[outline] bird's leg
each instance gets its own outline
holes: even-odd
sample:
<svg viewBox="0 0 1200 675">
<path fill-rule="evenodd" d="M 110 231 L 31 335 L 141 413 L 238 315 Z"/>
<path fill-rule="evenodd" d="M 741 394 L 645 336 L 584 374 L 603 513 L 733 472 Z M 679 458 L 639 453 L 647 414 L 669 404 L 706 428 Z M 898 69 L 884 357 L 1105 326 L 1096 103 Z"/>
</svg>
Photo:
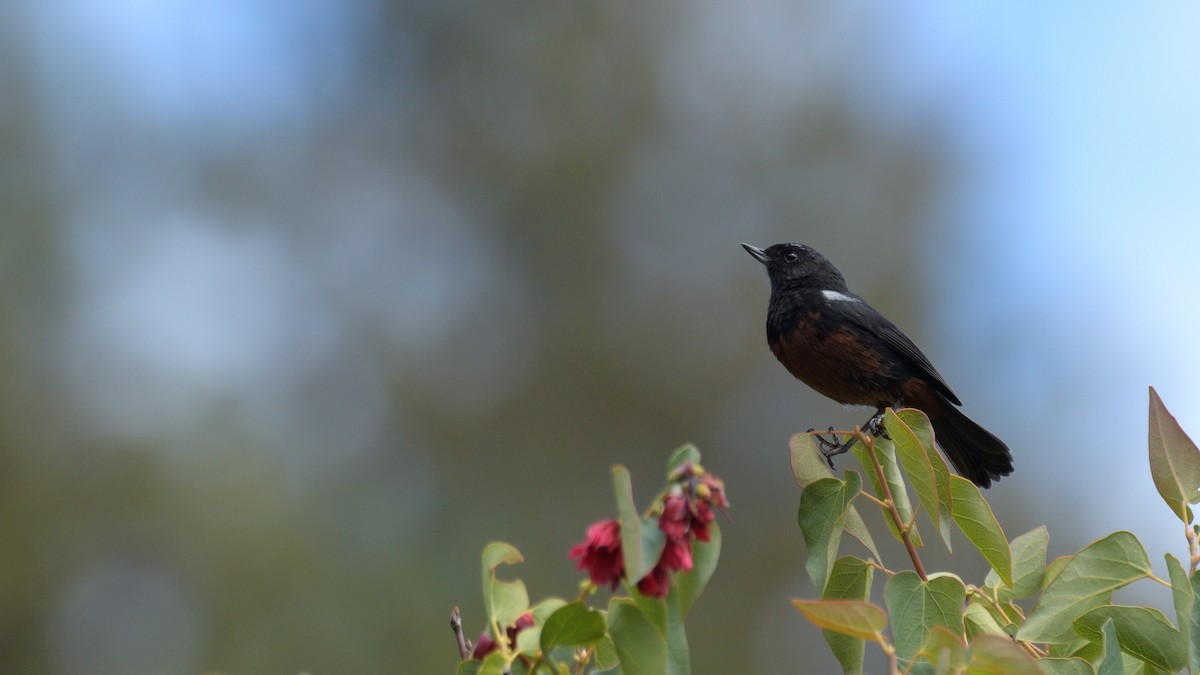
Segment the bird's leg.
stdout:
<svg viewBox="0 0 1200 675">
<path fill-rule="evenodd" d="M 832 458 L 838 455 L 848 452 L 859 439 L 853 435 L 847 442 L 841 442 L 834 433 L 834 427 L 830 426 L 828 432 L 833 440 L 826 439 L 821 433 L 815 436 L 818 444 L 818 448 L 832 470 L 836 470 Z M 880 407 L 873 416 L 865 422 L 861 429 L 875 437 L 881 436 L 890 440 L 883 425 L 886 407 Z M 810 428 L 807 433 L 812 433 L 814 429 Z"/>
<path fill-rule="evenodd" d="M 883 420 L 885 415 L 886 407 L 880 407 L 874 415 L 863 425 L 862 429 L 868 433 L 875 437 L 883 437 L 891 441 L 883 424 Z"/>
</svg>

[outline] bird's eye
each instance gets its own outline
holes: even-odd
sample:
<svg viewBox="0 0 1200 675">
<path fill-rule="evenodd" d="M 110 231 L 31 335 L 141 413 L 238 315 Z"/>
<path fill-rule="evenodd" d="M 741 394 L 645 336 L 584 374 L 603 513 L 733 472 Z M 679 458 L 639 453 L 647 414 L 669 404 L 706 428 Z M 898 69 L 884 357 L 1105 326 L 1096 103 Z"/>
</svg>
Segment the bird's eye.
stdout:
<svg viewBox="0 0 1200 675">
<path fill-rule="evenodd" d="M 784 256 L 784 260 L 789 263 L 793 263 L 797 261 L 799 257 L 797 253 L 793 251 L 788 251 Z"/>
</svg>

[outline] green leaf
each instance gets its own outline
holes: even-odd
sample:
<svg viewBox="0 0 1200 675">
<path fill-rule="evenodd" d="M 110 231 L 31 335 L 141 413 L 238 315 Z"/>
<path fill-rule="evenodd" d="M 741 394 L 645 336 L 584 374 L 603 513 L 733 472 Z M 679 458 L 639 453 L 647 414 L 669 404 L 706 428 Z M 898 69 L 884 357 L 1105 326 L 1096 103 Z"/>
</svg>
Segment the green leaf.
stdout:
<svg viewBox="0 0 1200 675">
<path fill-rule="evenodd" d="M 481 667 L 481 662 L 473 659 L 468 659 L 459 663 L 456 671 L 456 675 L 477 675 Z"/>
<path fill-rule="evenodd" d="M 624 466 L 616 465 L 612 469 L 613 480 L 621 532 L 621 541 L 627 579 L 634 583 L 645 577 L 657 562 L 665 546 L 666 541 L 665 536 L 657 526 L 657 520 L 652 517 L 643 520 L 638 511 L 634 501 L 630 474 Z"/>
<path fill-rule="evenodd" d="M 936 448 L 933 430 L 925 413 L 914 408 L 906 408 L 895 412 L 896 416 L 915 433 L 936 475 L 936 484 L 939 501 L 939 516 L 938 521 L 941 535 L 947 546 L 948 550 L 952 550 L 950 546 L 950 529 L 952 520 L 953 504 L 950 482 L 951 473 L 945 460 Z"/>
<path fill-rule="evenodd" d="M 819 627 L 861 639 L 884 644 L 886 640 L 881 633 L 887 624 L 887 617 L 883 609 L 869 602 L 852 600 L 807 600 L 793 599 L 792 603 L 810 622 Z"/>
<path fill-rule="evenodd" d="M 1032 642 L 1065 643 L 1074 640 L 1075 634 L 1071 627 L 1074 620 L 1096 607 L 1110 603 L 1113 591 L 1139 579 L 1145 578 L 1152 572 L 1144 548 L 1130 532 L 1118 531 L 1087 546 L 1070 559 L 1041 595 L 1017 635 L 1017 639 Z"/>
<path fill-rule="evenodd" d="M 926 635 L 933 626 L 943 626 L 956 635 L 964 635 L 963 613 L 966 591 L 962 581 L 952 576 L 934 577 L 924 583 L 915 572 L 910 570 L 898 573 L 889 579 L 884 586 L 884 597 L 893 631 L 893 640 L 902 665 L 906 665 L 914 659 L 919 651 Z"/>
<path fill-rule="evenodd" d="M 1064 658 L 1080 658 L 1093 663 L 1103 656 L 1104 646 L 1077 636 L 1074 640 L 1066 643 L 1047 643 L 1045 646 L 1048 654 L 1053 657 Z"/>
<path fill-rule="evenodd" d="M 1043 592 L 1057 577 L 1069 562 L 1073 559 L 1073 555 L 1069 556 L 1060 556 L 1050 561 L 1046 568 L 1042 583 Z"/>
<path fill-rule="evenodd" d="M 658 527 L 658 515 L 649 515 L 641 518 L 639 527 L 641 548 L 641 560 L 646 569 L 644 573 L 637 577 L 628 577 L 633 584 L 639 581 L 650 572 L 657 563 L 665 548 L 666 542 L 666 534 Z M 621 541 L 624 547 L 624 535 Z"/>
<path fill-rule="evenodd" d="M 483 659 L 478 671 L 478 675 L 505 675 L 509 669 L 509 664 L 504 655 L 500 650 L 493 652 Z"/>
<path fill-rule="evenodd" d="M 796 481 L 799 487 L 806 488 L 812 483 L 822 479 L 835 477 L 817 446 L 815 439 L 815 432 L 795 433 L 789 441 L 791 467 Z"/>
<path fill-rule="evenodd" d="M 604 636 L 606 628 L 604 617 L 600 612 L 590 609 L 584 602 L 572 602 L 561 607 L 548 617 L 541 629 L 540 646 L 543 652 L 548 652 L 555 647 L 566 646 L 570 647 L 591 645 Z"/>
<path fill-rule="evenodd" d="M 540 649 L 540 637 L 543 627 L 536 624 L 520 631 L 516 636 L 516 643 L 515 647 L 516 651 L 522 655 L 535 658 Z"/>
<path fill-rule="evenodd" d="M 626 599 L 615 599 L 609 604 L 608 621 L 608 631 L 619 658 L 622 672 L 628 675 L 660 675 L 667 671 L 667 648 L 665 638 L 643 613 L 635 603 Z"/>
<path fill-rule="evenodd" d="M 1050 657 L 1046 657 L 1038 660 L 1038 664 L 1047 675 L 1095 675 L 1095 671 L 1089 662 L 1081 658 L 1074 657 L 1070 658 Z"/>
<path fill-rule="evenodd" d="M 1046 568 L 1048 541 L 1048 532 L 1045 526 L 1040 526 L 1012 540 L 1010 545 L 1013 561 L 1013 580 L 1011 597 L 1018 599 L 1032 597 L 1040 591 Z"/>
<path fill-rule="evenodd" d="M 1046 570 L 1046 554 L 1048 546 L 1048 534 L 1044 525 L 1011 540 L 1010 549 L 1012 554 L 1014 579 L 1012 587 L 1004 586 L 1002 581 L 994 569 L 990 570 L 985 581 L 985 585 L 993 588 L 998 587 L 1001 597 L 1007 600 L 1020 599 L 1034 596 L 1042 589 Z"/>
<path fill-rule="evenodd" d="M 664 638 L 667 632 L 668 612 L 665 599 L 655 598 L 643 595 L 634 588 L 631 593 L 631 598 L 649 621 Z"/>
<path fill-rule="evenodd" d="M 528 609 L 529 601 L 525 585 L 520 580 L 506 581 L 497 579 L 495 571 L 500 564 L 512 565 L 523 562 L 523 558 L 515 547 L 503 542 L 492 542 L 485 547 L 482 558 L 482 578 L 485 610 L 489 618 L 489 622 L 493 621 L 502 627 L 513 625 L 517 618 Z"/>
<path fill-rule="evenodd" d="M 1102 625 L 1103 643 L 1103 655 L 1102 660 L 1097 670 L 1097 675 L 1124 675 L 1125 671 L 1121 651 L 1119 646 L 1115 627 L 1112 621 L 1107 621 Z"/>
<path fill-rule="evenodd" d="M 513 565 L 521 563 L 524 559 L 516 548 L 505 542 L 491 542 L 485 547 L 482 558 L 483 571 L 487 573 L 492 571 L 501 564 Z"/>
<path fill-rule="evenodd" d="M 1013 582 L 1012 569 L 1012 556 L 1007 539 L 992 511 L 979 490 L 972 482 L 956 475 L 951 475 L 951 491 L 954 504 L 953 519 L 963 533 L 991 565 L 1005 584 L 1011 586 Z"/>
<path fill-rule="evenodd" d="M 1037 661 L 1022 647 L 1010 638 L 992 635 L 982 635 L 971 643 L 968 658 L 967 673 L 1007 675 L 1043 675 L 1044 671 L 1039 666 Z"/>
<path fill-rule="evenodd" d="M 712 522 L 709 526 L 710 542 L 694 541 L 692 550 L 693 566 L 690 571 L 675 574 L 673 589 L 678 589 L 681 615 L 686 616 L 692 605 L 704 590 L 716 567 L 721 550 L 721 532 L 716 522 Z"/>
<path fill-rule="evenodd" d="M 1200 664 L 1200 572 L 1192 574 L 1189 580 L 1192 593 L 1192 600 L 1188 632 L 1189 652 L 1189 664 L 1195 662 Z M 1200 666 L 1194 667 L 1189 666 L 1192 672 L 1200 672 Z"/>
<path fill-rule="evenodd" d="M 1195 599 L 1190 579 L 1179 561 L 1172 554 L 1166 553 L 1165 558 L 1172 587 L 1172 597 L 1179 631 L 1185 650 L 1188 655 L 1188 672 L 1197 672 L 1200 668 L 1200 651 L 1192 633 L 1193 629 L 1193 614 Z"/>
<path fill-rule="evenodd" d="M 973 597 L 964 612 L 964 625 L 967 638 L 973 640 L 979 635 L 988 634 L 1010 637 L 1010 635 L 986 606 Z"/>
<path fill-rule="evenodd" d="M 988 571 L 988 577 L 984 581 L 984 585 L 999 590 L 1001 599 L 1009 600 L 1035 597 L 1044 586 L 1046 570 L 1046 549 L 1051 541 L 1044 525 L 1027 532 L 1009 542 L 1008 549 L 1013 552 L 1013 586 L 1006 586 L 993 568 Z"/>
<path fill-rule="evenodd" d="M 1148 440 L 1151 471 L 1155 485 L 1163 499 L 1186 526 L 1193 520 L 1189 505 L 1200 501 L 1200 451 L 1169 412 L 1155 390 L 1151 386 L 1149 409 L 1149 436 Z"/>
<path fill-rule="evenodd" d="M 685 464 L 689 462 L 694 465 L 699 465 L 701 461 L 701 456 L 699 450 L 693 445 L 689 443 L 682 446 L 675 450 L 669 459 L 667 465 L 667 470 L 668 476 L 671 476 Z"/>
<path fill-rule="evenodd" d="M 668 611 L 666 640 L 668 665 L 667 675 L 690 675 L 690 665 L 689 648 L 680 603 L 680 599 L 677 587 L 672 587 L 666 600 L 666 606 Z"/>
<path fill-rule="evenodd" d="M 805 488 L 817 480 L 834 477 L 813 439 L 813 434 L 807 433 L 793 434 L 789 444 L 791 461 L 794 476 L 800 488 Z M 855 507 L 851 506 L 847 511 L 844 521 L 845 532 L 853 537 L 868 549 L 877 561 L 882 559 L 865 524 Z"/>
<path fill-rule="evenodd" d="M 940 458 L 936 451 L 932 451 L 932 435 L 926 435 L 925 442 L 929 443 L 928 449 L 915 430 L 890 408 L 885 411 L 884 422 L 902 464 L 923 507 L 942 537 L 947 549 L 951 548 L 949 524 L 942 521 L 951 516 L 946 504 L 951 502 L 948 470 L 940 476 L 931 458 Z M 918 411 L 913 411 L 918 413 L 928 433 L 928 420 Z M 942 495 L 948 495 L 944 502 Z"/>
<path fill-rule="evenodd" d="M 837 555 L 844 524 L 844 515 L 854 499 L 861 490 L 861 479 L 856 471 L 846 471 L 846 480 L 827 478 L 816 481 L 802 491 L 798 511 L 798 521 L 808 552 L 806 569 L 816 590 L 823 590 L 831 566 Z"/>
<path fill-rule="evenodd" d="M 913 510 L 897 459 L 893 443 L 882 436 L 873 440 L 874 452 L 880 464 L 893 501 L 901 518 L 904 523 L 913 523 Z M 865 468 L 872 484 L 875 496 L 881 500 L 885 500 L 885 493 L 871 461 L 865 443 L 855 443 L 851 451 Z M 915 523 L 908 533 L 916 547 L 924 546 Z M 900 531 L 890 517 L 885 517 L 885 521 L 893 535 L 898 541 L 902 541 Z"/>
<path fill-rule="evenodd" d="M 596 644 L 596 666 L 599 671 L 605 671 L 613 669 L 620 665 L 619 657 L 614 644 L 610 638 L 606 636 Z"/>
<path fill-rule="evenodd" d="M 1074 629 L 1080 635 L 1099 644 L 1103 639 L 1102 627 L 1108 622 L 1112 622 L 1120 649 L 1127 654 L 1168 672 L 1176 672 L 1187 665 L 1187 651 L 1180 633 L 1159 610 L 1146 607 L 1118 606 L 1109 605 L 1095 608 L 1074 621 Z"/>
<path fill-rule="evenodd" d="M 948 672 L 957 672 L 966 663 L 967 645 L 963 642 L 962 637 L 941 626 L 935 626 L 926 635 L 919 654 L 931 663 L 940 667 L 945 666 Z"/>
<path fill-rule="evenodd" d="M 838 559 L 832 567 L 821 600 L 850 600 L 865 601 L 869 599 L 874 569 L 864 561 L 857 558 L 847 556 Z M 865 642 L 860 638 L 850 636 L 827 629 L 822 629 L 823 636 L 846 673 L 862 672 L 865 649 Z"/>
<path fill-rule="evenodd" d="M 527 656 L 535 657 L 540 649 L 541 634 L 547 620 L 554 612 L 567 604 L 563 599 L 554 597 L 550 597 L 543 600 L 529 610 L 533 617 L 534 624 L 517 634 L 517 651 Z"/>
<path fill-rule="evenodd" d="M 551 597 L 545 599 L 533 606 L 530 610 L 534 619 L 535 625 L 544 626 L 549 617 L 558 610 L 568 604 L 565 600 L 555 597 Z"/>
</svg>

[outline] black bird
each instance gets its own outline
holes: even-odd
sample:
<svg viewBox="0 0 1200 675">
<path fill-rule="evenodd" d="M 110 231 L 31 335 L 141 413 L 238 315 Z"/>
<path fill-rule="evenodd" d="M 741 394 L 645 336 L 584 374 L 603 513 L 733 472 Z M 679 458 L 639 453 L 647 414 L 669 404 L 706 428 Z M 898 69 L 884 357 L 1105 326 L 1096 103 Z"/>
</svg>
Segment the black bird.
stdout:
<svg viewBox="0 0 1200 675">
<path fill-rule="evenodd" d="M 877 433 L 885 408 L 913 407 L 926 413 L 934 430 L 936 441 L 959 474 L 985 488 L 1013 471 L 1011 452 L 1002 441 L 959 411 L 960 401 L 919 348 L 892 323 L 860 297 L 849 290 L 841 272 L 829 260 L 808 246 L 793 243 L 777 244 L 765 250 L 743 243 L 743 247 L 767 268 L 771 290 L 766 326 L 769 348 L 790 373 L 821 394 L 843 404 L 875 406 L 877 412 L 865 427 Z M 853 441 L 845 445 L 820 439 L 827 457 L 845 451 Z"/>
</svg>

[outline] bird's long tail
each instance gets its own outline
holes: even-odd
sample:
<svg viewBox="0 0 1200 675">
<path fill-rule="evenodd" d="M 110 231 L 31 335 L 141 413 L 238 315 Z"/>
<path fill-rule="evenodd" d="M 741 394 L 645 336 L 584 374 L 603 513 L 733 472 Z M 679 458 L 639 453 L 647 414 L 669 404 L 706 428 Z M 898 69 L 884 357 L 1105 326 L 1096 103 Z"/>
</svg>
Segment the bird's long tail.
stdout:
<svg viewBox="0 0 1200 675">
<path fill-rule="evenodd" d="M 982 488 L 989 488 L 993 482 L 1013 472 L 1012 456 L 1005 443 L 962 413 L 955 405 L 939 395 L 940 401 L 937 412 L 929 415 L 937 443 L 958 473 Z"/>
</svg>

